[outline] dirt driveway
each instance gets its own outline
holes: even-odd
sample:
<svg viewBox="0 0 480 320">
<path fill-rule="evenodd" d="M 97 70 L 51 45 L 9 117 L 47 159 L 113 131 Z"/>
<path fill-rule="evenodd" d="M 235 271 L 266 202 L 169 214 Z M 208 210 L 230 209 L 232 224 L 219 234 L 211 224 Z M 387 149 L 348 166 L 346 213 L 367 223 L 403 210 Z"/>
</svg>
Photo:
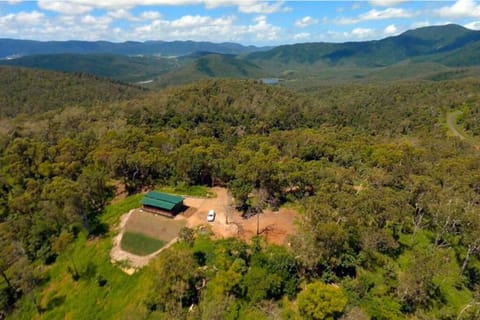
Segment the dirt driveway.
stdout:
<svg viewBox="0 0 480 320">
<path fill-rule="evenodd" d="M 216 194 L 216 198 L 203 198 L 185 197 L 184 204 L 189 207 L 185 212 L 175 217 L 179 222 L 186 221 L 186 226 L 192 228 L 196 228 L 202 225 L 207 226 L 211 229 L 216 238 L 237 237 L 247 241 L 257 234 L 257 216 L 246 219 L 242 218 L 241 213 L 234 210 L 230 204 L 233 202 L 228 193 L 226 188 L 215 187 L 210 190 Z M 289 209 L 282 209 L 276 212 L 270 211 L 265 211 L 258 217 L 259 227 L 259 234 L 264 237 L 270 243 L 274 243 L 280 245 L 284 245 L 288 244 L 288 236 L 293 234 L 297 231 L 294 222 L 297 214 L 295 210 Z M 167 246 L 152 254 L 142 257 L 123 251 L 120 246 L 120 242 L 124 231 L 139 225 L 138 218 L 135 214 L 135 209 L 121 217 L 121 222 L 119 226 L 119 234 L 114 240 L 114 244 L 110 255 L 113 262 L 117 261 L 128 260 L 132 268 L 123 270 L 130 274 L 133 273 L 136 269 L 144 266 L 155 256 L 164 249 L 173 243 L 176 239 L 172 240 Z M 156 232 L 165 228 L 161 222 L 155 223 L 156 220 L 160 221 L 166 218 L 161 219 L 153 216 L 147 220 L 152 224 L 145 232 L 152 236 Z M 216 213 L 216 219 L 212 222 L 207 222 L 207 214 L 212 208 Z M 137 231 L 142 231 L 137 228 L 133 228 Z M 228 225 L 227 222 L 227 211 L 228 213 Z"/>
<path fill-rule="evenodd" d="M 186 198 L 184 202 L 187 206 L 196 209 L 190 216 L 186 217 L 188 226 L 192 228 L 201 225 L 209 225 L 217 238 L 232 237 L 238 237 L 246 241 L 248 241 L 257 234 L 257 215 L 247 219 L 242 218 L 241 213 L 228 206 L 234 201 L 229 196 L 227 189 L 216 187 L 210 190 L 218 196 L 215 198 L 204 199 L 192 198 Z M 259 234 L 264 237 L 270 243 L 281 245 L 287 244 L 288 240 L 288 236 L 293 234 L 297 231 L 294 222 L 297 214 L 295 210 L 282 208 L 278 211 L 273 211 L 265 210 L 259 217 Z M 207 215 L 210 209 L 216 210 L 216 218 L 214 222 L 207 222 Z M 226 218 L 227 211 L 229 213 L 228 224 Z"/>
<path fill-rule="evenodd" d="M 238 227 L 234 224 L 226 224 L 226 212 L 228 212 L 228 204 L 232 202 L 228 195 L 227 189 L 223 188 L 215 187 L 210 190 L 216 194 L 216 198 L 195 198 L 189 197 L 184 200 L 185 205 L 191 208 L 187 212 L 186 218 L 188 227 L 193 228 L 202 225 L 208 225 L 212 230 L 216 237 L 220 238 L 225 237 L 233 237 L 238 235 Z M 213 209 L 217 216 L 213 222 L 207 222 L 207 215 L 209 210 Z M 188 212 L 193 208 L 195 209 L 190 216 Z"/>
</svg>

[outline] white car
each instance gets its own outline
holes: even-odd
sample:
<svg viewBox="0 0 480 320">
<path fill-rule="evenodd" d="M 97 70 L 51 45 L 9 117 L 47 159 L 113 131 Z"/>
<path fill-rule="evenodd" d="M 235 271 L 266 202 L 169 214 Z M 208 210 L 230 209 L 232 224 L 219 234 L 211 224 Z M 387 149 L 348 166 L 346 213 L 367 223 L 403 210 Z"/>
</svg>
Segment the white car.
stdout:
<svg viewBox="0 0 480 320">
<path fill-rule="evenodd" d="M 213 222 L 215 220 L 215 216 L 216 216 L 215 212 L 212 208 L 211 210 L 209 210 L 207 217 L 207 221 L 209 222 Z"/>
</svg>

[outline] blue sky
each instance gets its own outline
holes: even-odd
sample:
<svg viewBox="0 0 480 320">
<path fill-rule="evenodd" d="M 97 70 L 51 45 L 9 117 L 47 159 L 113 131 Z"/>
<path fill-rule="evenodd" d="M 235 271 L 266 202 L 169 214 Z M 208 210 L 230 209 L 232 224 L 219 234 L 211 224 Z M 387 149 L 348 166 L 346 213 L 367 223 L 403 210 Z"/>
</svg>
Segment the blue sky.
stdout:
<svg viewBox="0 0 480 320">
<path fill-rule="evenodd" d="M 480 1 L 470 0 L 446 1 L 410 1 L 392 0 L 356 1 L 268 1 L 246 0 L 80 0 L 64 1 L 50 0 L 28 1 L 11 0 L 0 2 L 0 38 L 8 38 L 42 40 L 105 40 L 117 42 L 132 40 L 136 41 L 157 40 L 188 40 L 222 42 L 236 42 L 248 45 L 273 45 L 303 42 L 338 42 L 371 40 L 396 35 L 406 30 L 424 26 L 456 23 L 471 29 L 480 30 Z"/>
</svg>

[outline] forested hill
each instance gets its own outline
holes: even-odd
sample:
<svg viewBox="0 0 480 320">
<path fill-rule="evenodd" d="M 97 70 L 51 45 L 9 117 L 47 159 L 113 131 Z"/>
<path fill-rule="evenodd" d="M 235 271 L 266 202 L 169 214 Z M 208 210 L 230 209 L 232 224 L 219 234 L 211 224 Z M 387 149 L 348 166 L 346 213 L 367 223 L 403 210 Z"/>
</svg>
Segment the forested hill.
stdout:
<svg viewBox="0 0 480 320">
<path fill-rule="evenodd" d="M 258 79 L 266 76 L 266 72 L 259 66 L 247 60 L 241 59 L 233 55 L 223 55 L 210 53 L 206 54 L 200 52 L 187 58 L 182 62 L 186 64 L 178 69 L 174 69 L 169 72 L 158 77 L 152 86 L 157 87 L 165 87 L 175 85 L 190 83 L 201 79 L 224 78 Z M 189 62 L 187 59 L 195 59 Z"/>
<path fill-rule="evenodd" d="M 88 73 L 100 77 L 108 78 L 124 82 L 139 82 L 165 73 L 172 69 L 177 68 L 180 62 L 177 58 L 167 58 L 155 56 L 130 56 L 106 54 L 46 54 L 44 55 L 31 55 L 8 60 L 0 60 L 0 65 L 6 65 L 42 69 L 64 72 L 77 73 Z"/>
<path fill-rule="evenodd" d="M 421 28 L 408 31 L 400 35 L 375 41 L 336 43 L 311 43 L 280 46 L 269 51 L 250 53 L 246 59 L 254 61 L 273 61 L 284 64 L 294 63 L 299 64 L 309 64 L 320 63 L 338 65 L 353 65 L 365 67 L 380 67 L 394 64 L 404 60 L 452 52 L 464 47 L 475 54 L 479 55 L 478 48 L 469 45 L 480 41 L 480 32 L 467 29 L 457 25 L 447 25 Z M 471 65 L 471 60 L 457 60 L 456 65 Z"/>
<path fill-rule="evenodd" d="M 0 59 L 4 59 L 8 57 L 19 56 L 45 54 L 59 54 L 64 53 L 87 54 L 100 54 L 137 55 L 152 55 L 173 56 L 186 55 L 198 51 L 207 51 L 219 53 L 236 54 L 256 51 L 263 49 L 253 46 L 244 46 L 234 43 L 218 43 L 206 42 L 184 41 L 153 41 L 139 42 L 131 41 L 120 43 L 114 43 L 106 41 L 47 41 L 47 42 L 27 40 L 5 39 L 0 39 Z"/>
<path fill-rule="evenodd" d="M 12 117 L 21 113 L 31 115 L 55 109 L 61 109 L 67 106 L 90 106 L 103 103 L 123 100 L 139 96 L 145 93 L 145 89 L 138 87 L 117 83 L 85 74 L 69 74 L 31 69 L 12 67 L 0 67 L 0 118 L 8 117 Z"/>
<path fill-rule="evenodd" d="M 348 84 L 310 87 L 298 92 L 249 80 L 210 80 L 154 92 L 116 86 L 118 95 L 109 95 L 110 85 L 55 74 L 60 80 L 38 94 L 36 103 L 48 109 L 50 98 L 75 89 L 84 94 L 89 90 L 107 97 L 92 104 L 67 103 L 55 111 L 1 120 L 0 138 L 0 318 L 23 319 L 89 318 L 112 319 L 274 319 L 460 319 L 477 320 L 480 313 L 480 172 L 479 151 L 474 139 L 462 140 L 450 135 L 445 116 L 453 112 L 463 115 L 458 124 L 475 137 L 480 106 L 480 79 L 464 79 L 456 81 L 387 83 L 380 85 Z M 271 246 L 259 238 L 247 244 L 237 239 L 212 239 L 207 233 L 184 229 L 180 239 L 134 276 L 127 276 L 111 263 L 109 253 L 121 215 L 138 206 L 143 190 L 164 186 L 214 185 L 228 186 L 238 210 L 249 213 L 286 206 L 298 208 L 298 231 L 287 247 Z M 27 83 L 50 82 L 51 73 L 17 71 Z M 132 196 L 108 206 L 118 186 Z M 19 86 L 15 81 L 3 81 L 2 99 Z"/>
</svg>

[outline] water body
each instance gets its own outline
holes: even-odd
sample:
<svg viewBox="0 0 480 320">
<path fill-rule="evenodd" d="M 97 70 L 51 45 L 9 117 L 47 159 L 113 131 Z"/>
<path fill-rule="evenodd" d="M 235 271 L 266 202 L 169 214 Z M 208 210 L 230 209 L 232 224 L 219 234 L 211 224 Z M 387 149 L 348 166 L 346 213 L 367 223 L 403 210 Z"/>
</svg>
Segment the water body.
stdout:
<svg viewBox="0 0 480 320">
<path fill-rule="evenodd" d="M 265 78 L 261 79 L 262 83 L 267 84 L 274 85 L 272 84 L 277 84 L 279 81 L 279 79 L 277 78 Z"/>
<path fill-rule="evenodd" d="M 135 84 L 141 85 L 144 84 L 152 83 L 154 80 L 148 80 L 144 81 L 136 82 Z"/>
</svg>

